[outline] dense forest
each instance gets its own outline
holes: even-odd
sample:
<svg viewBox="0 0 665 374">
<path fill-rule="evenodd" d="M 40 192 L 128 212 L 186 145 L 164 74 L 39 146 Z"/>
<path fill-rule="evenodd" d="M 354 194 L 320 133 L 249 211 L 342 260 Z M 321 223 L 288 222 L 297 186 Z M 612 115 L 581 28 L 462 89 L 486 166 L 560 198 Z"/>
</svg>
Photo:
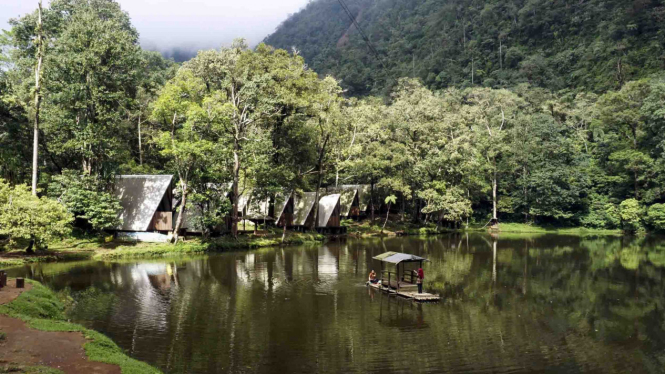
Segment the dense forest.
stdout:
<svg viewBox="0 0 665 374">
<path fill-rule="evenodd" d="M 180 213 L 199 206 L 205 227 L 215 227 L 230 215 L 237 224 L 238 210 L 216 186 L 232 184 L 232 202 L 247 188 L 266 198 L 286 189 L 317 191 L 322 187 L 353 183 L 370 184 L 377 189 L 374 206 L 390 200 L 398 207 L 401 219 L 448 226 L 503 221 L 622 229 L 629 231 L 665 229 L 665 79 L 663 75 L 662 7 L 655 1 L 518 2 L 453 0 L 421 1 L 348 1 L 378 54 L 374 55 L 335 1 L 317 0 L 285 22 L 274 35 L 252 50 L 243 40 L 218 50 L 203 51 L 182 65 L 141 49 L 129 15 L 113 0 L 53 0 L 48 7 L 11 21 L 11 29 L 2 35 L 0 82 L 0 220 L 0 235 L 40 242 L 66 233 L 72 222 L 97 231 L 117 226 L 118 203 L 111 193 L 114 176 L 121 174 L 175 174 Z M 31 170 L 37 170 L 34 195 L 30 192 Z"/>
<path fill-rule="evenodd" d="M 334 75 L 350 93 L 356 95 L 374 94 L 383 95 L 393 88 L 401 77 L 419 78 L 429 89 L 442 89 L 452 86 L 463 88 L 475 86 L 506 88 L 525 83 L 555 91 L 566 89 L 599 93 L 619 88 L 626 82 L 648 76 L 663 69 L 665 62 L 664 30 L 665 6 L 661 0 L 518 0 L 514 1 L 498 0 L 344 0 L 319 0 L 310 2 L 307 7 L 284 22 L 275 33 L 264 40 L 270 45 L 290 50 L 296 48 L 316 72 Z M 377 53 L 373 53 L 341 5 L 346 5 Z"/>
</svg>

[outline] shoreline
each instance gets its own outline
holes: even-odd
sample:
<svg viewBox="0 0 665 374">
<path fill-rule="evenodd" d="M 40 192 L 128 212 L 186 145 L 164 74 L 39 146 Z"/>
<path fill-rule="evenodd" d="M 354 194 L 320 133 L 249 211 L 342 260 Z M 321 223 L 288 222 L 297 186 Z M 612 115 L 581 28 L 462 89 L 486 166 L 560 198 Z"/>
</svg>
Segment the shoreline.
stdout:
<svg viewBox="0 0 665 374">
<path fill-rule="evenodd" d="M 3 363 L 6 370 L 17 369 L 23 372 L 48 373 L 61 373 L 65 372 L 82 373 L 90 372 L 107 373 L 117 373 L 158 374 L 162 372 L 148 364 L 129 357 L 107 336 L 78 324 L 69 322 L 64 314 L 65 306 L 54 292 L 37 281 L 26 279 L 26 288 L 15 297 L 0 305 L 0 329 L 3 335 L 1 346 L 8 353 L 6 346 L 19 353 L 8 356 Z M 8 284 L 5 292 L 12 290 Z"/>
<path fill-rule="evenodd" d="M 591 235 L 598 236 L 620 236 L 625 235 L 619 230 L 602 230 L 579 227 L 567 228 L 555 228 L 513 223 L 500 224 L 500 231 L 493 231 L 480 227 L 456 230 L 437 227 L 433 225 L 423 226 L 390 222 L 383 231 L 379 225 L 371 225 L 367 221 L 359 223 L 353 222 L 347 225 L 348 233 L 344 235 L 329 236 L 313 233 L 288 232 L 283 243 L 281 239 L 282 230 L 273 230 L 260 235 L 251 234 L 241 236 L 237 241 L 227 236 L 204 241 L 200 238 L 189 238 L 175 245 L 164 243 L 139 243 L 111 241 L 103 237 L 73 237 L 52 243 L 46 251 L 38 251 L 33 254 L 26 254 L 24 250 L 16 249 L 4 252 L 0 256 L 0 267 L 14 267 L 34 263 L 94 260 L 107 261 L 131 259 L 175 257 L 186 255 L 198 255 L 265 248 L 323 243 L 332 238 L 386 238 L 402 236 L 433 236 L 460 233 L 487 233 L 499 235 L 545 235 L 549 234 L 583 236 Z"/>
</svg>

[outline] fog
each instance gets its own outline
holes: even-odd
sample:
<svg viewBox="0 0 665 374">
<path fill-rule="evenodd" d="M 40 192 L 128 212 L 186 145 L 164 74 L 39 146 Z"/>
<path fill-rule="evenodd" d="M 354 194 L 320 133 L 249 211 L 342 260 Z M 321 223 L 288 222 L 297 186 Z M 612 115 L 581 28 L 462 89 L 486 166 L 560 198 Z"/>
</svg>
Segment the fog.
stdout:
<svg viewBox="0 0 665 374">
<path fill-rule="evenodd" d="M 127 11 L 141 36 L 141 45 L 147 49 L 160 51 L 179 60 L 187 58 L 197 50 L 215 48 L 230 44 L 235 38 L 243 37 L 253 46 L 260 42 L 291 14 L 296 12 L 307 4 L 308 0 L 135 0 L 119 0 L 123 10 Z M 0 29 L 8 29 L 8 20 L 32 11 L 37 8 L 37 0 L 0 0 Z"/>
</svg>

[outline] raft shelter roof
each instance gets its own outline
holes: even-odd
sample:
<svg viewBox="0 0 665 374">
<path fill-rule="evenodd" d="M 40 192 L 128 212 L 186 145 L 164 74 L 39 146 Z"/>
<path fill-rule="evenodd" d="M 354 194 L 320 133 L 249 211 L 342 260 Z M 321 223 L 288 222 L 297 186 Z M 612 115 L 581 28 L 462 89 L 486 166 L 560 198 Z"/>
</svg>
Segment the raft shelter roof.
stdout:
<svg viewBox="0 0 665 374">
<path fill-rule="evenodd" d="M 294 226 L 304 226 L 306 222 L 309 215 L 313 209 L 316 198 L 316 192 L 305 192 L 298 194 L 299 193 L 294 194 Z"/>
<path fill-rule="evenodd" d="M 171 206 L 169 191 L 173 180 L 173 175 L 123 175 L 115 177 L 114 195 L 120 202 L 122 209 L 118 216 L 122 222 L 116 229 L 122 231 L 144 232 L 148 230 L 151 222 L 163 200 L 167 199 L 166 205 Z"/>
<path fill-rule="evenodd" d="M 318 227 L 327 227 L 330 219 L 338 204 L 339 204 L 341 195 L 339 194 L 331 194 L 322 197 L 319 202 L 319 214 Z"/>
<path fill-rule="evenodd" d="M 386 252 L 377 256 L 373 257 L 373 259 L 378 260 L 382 262 L 391 263 L 397 265 L 403 262 L 417 262 L 430 261 L 425 258 L 409 254 L 395 252 L 389 251 L 391 252 Z"/>
</svg>

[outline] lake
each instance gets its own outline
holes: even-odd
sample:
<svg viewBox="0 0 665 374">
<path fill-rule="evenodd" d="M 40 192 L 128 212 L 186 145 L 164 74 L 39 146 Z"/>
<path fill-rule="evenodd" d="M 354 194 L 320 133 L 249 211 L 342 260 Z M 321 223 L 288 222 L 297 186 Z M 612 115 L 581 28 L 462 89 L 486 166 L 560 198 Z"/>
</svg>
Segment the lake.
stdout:
<svg viewBox="0 0 665 374">
<path fill-rule="evenodd" d="M 39 264 L 9 270 L 9 275 L 33 278 L 58 291 L 68 291 L 76 302 L 69 314 L 71 320 L 106 334 L 133 357 L 147 362 L 169 373 L 441 373 L 516 373 L 539 372 L 595 373 L 663 373 L 665 369 L 665 241 L 657 238 L 587 237 L 551 235 L 521 235 L 453 234 L 443 237 L 348 240 L 323 245 L 270 249 L 177 259 Z M 371 290 L 364 285 L 368 272 L 381 266 L 371 258 L 386 251 L 409 252 L 432 260 L 424 265 L 426 290 L 442 295 L 441 303 L 418 304 Z"/>
</svg>

